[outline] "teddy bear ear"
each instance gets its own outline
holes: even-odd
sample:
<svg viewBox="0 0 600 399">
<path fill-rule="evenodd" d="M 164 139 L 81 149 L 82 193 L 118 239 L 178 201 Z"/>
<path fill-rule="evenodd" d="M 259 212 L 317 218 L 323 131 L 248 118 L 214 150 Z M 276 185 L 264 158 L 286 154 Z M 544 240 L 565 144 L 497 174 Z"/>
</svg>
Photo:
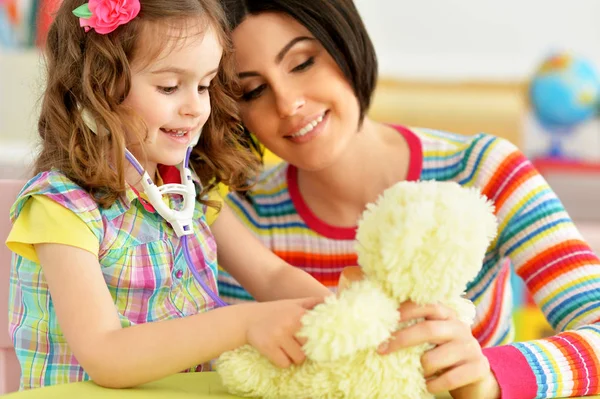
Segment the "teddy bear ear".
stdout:
<svg viewBox="0 0 600 399">
<path fill-rule="evenodd" d="M 358 262 L 367 277 L 379 282 L 387 292 L 399 301 L 410 299 L 419 302 L 442 301 L 446 298 L 458 295 L 464 291 L 467 283 L 474 278 L 481 269 L 486 250 L 496 233 L 496 220 L 492 204 L 477 189 L 463 187 L 453 182 L 424 181 L 420 182 L 400 182 L 386 190 L 375 203 L 368 206 L 358 224 L 356 248 L 358 255 Z"/>
</svg>

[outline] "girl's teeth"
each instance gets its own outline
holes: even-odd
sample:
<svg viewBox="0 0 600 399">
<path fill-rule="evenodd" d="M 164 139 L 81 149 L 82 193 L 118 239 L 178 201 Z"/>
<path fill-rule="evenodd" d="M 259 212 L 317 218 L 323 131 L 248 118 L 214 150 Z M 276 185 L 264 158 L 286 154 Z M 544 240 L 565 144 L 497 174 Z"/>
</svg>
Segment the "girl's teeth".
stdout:
<svg viewBox="0 0 600 399">
<path fill-rule="evenodd" d="M 298 132 L 292 135 L 291 137 L 299 137 L 303 136 L 314 129 L 323 119 L 324 115 L 320 115 L 317 119 L 313 121 L 308 123 L 305 127 L 301 128 Z"/>
<path fill-rule="evenodd" d="M 179 137 L 184 136 L 187 132 L 188 131 L 181 130 L 165 129 L 161 129 L 164 131 L 169 134 Z"/>
</svg>

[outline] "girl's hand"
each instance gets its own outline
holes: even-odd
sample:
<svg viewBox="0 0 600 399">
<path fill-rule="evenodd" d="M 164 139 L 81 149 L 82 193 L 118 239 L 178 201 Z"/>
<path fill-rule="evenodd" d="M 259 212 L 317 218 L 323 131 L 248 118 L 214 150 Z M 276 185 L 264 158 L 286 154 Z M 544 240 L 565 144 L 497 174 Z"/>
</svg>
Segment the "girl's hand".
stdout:
<svg viewBox="0 0 600 399">
<path fill-rule="evenodd" d="M 428 390 L 434 394 L 449 391 L 453 398 L 458 399 L 469 398 L 496 399 L 500 397 L 500 388 L 491 370 L 487 359 L 483 354 L 479 344 L 472 334 L 469 326 L 458 320 L 452 310 L 441 305 L 419 306 L 407 301 L 399 309 L 402 321 L 424 318 L 424 320 L 404 329 L 397 331 L 389 342 L 379 347 L 379 353 L 389 353 L 405 348 L 424 343 L 430 343 L 436 345 L 433 349 L 425 352 L 421 359 Z"/>
<path fill-rule="evenodd" d="M 254 317 L 246 332 L 247 341 L 251 345 L 278 367 L 286 368 L 293 364 L 300 365 L 305 359 L 305 354 L 301 346 L 305 343 L 294 335 L 301 329 L 301 318 L 306 312 L 322 302 L 325 298 L 304 298 L 257 303 L 257 317 Z"/>
</svg>

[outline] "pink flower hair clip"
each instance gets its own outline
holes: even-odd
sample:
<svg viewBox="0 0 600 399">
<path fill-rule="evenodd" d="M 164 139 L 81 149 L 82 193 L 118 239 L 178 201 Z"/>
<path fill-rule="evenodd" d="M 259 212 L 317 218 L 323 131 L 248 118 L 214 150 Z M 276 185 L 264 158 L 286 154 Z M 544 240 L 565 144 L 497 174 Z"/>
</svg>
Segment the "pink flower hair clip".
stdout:
<svg viewBox="0 0 600 399">
<path fill-rule="evenodd" d="M 89 2 L 78 7 L 72 11 L 75 16 L 79 17 L 80 22 L 80 26 L 84 28 L 86 32 L 93 28 L 98 34 L 107 34 L 113 31 L 119 26 L 127 23 L 137 16 L 140 10 L 140 0 L 89 0 Z"/>
</svg>

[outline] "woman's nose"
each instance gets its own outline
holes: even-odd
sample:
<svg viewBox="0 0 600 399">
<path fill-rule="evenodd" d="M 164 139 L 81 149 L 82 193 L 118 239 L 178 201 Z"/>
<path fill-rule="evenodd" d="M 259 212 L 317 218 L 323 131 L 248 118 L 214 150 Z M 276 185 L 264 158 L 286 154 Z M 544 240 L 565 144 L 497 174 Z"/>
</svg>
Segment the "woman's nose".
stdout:
<svg viewBox="0 0 600 399">
<path fill-rule="evenodd" d="M 277 94 L 276 103 L 277 109 L 280 117 L 284 118 L 292 116 L 296 114 L 303 108 L 305 104 L 305 100 L 303 96 L 298 93 L 294 93 L 290 90 Z"/>
</svg>

